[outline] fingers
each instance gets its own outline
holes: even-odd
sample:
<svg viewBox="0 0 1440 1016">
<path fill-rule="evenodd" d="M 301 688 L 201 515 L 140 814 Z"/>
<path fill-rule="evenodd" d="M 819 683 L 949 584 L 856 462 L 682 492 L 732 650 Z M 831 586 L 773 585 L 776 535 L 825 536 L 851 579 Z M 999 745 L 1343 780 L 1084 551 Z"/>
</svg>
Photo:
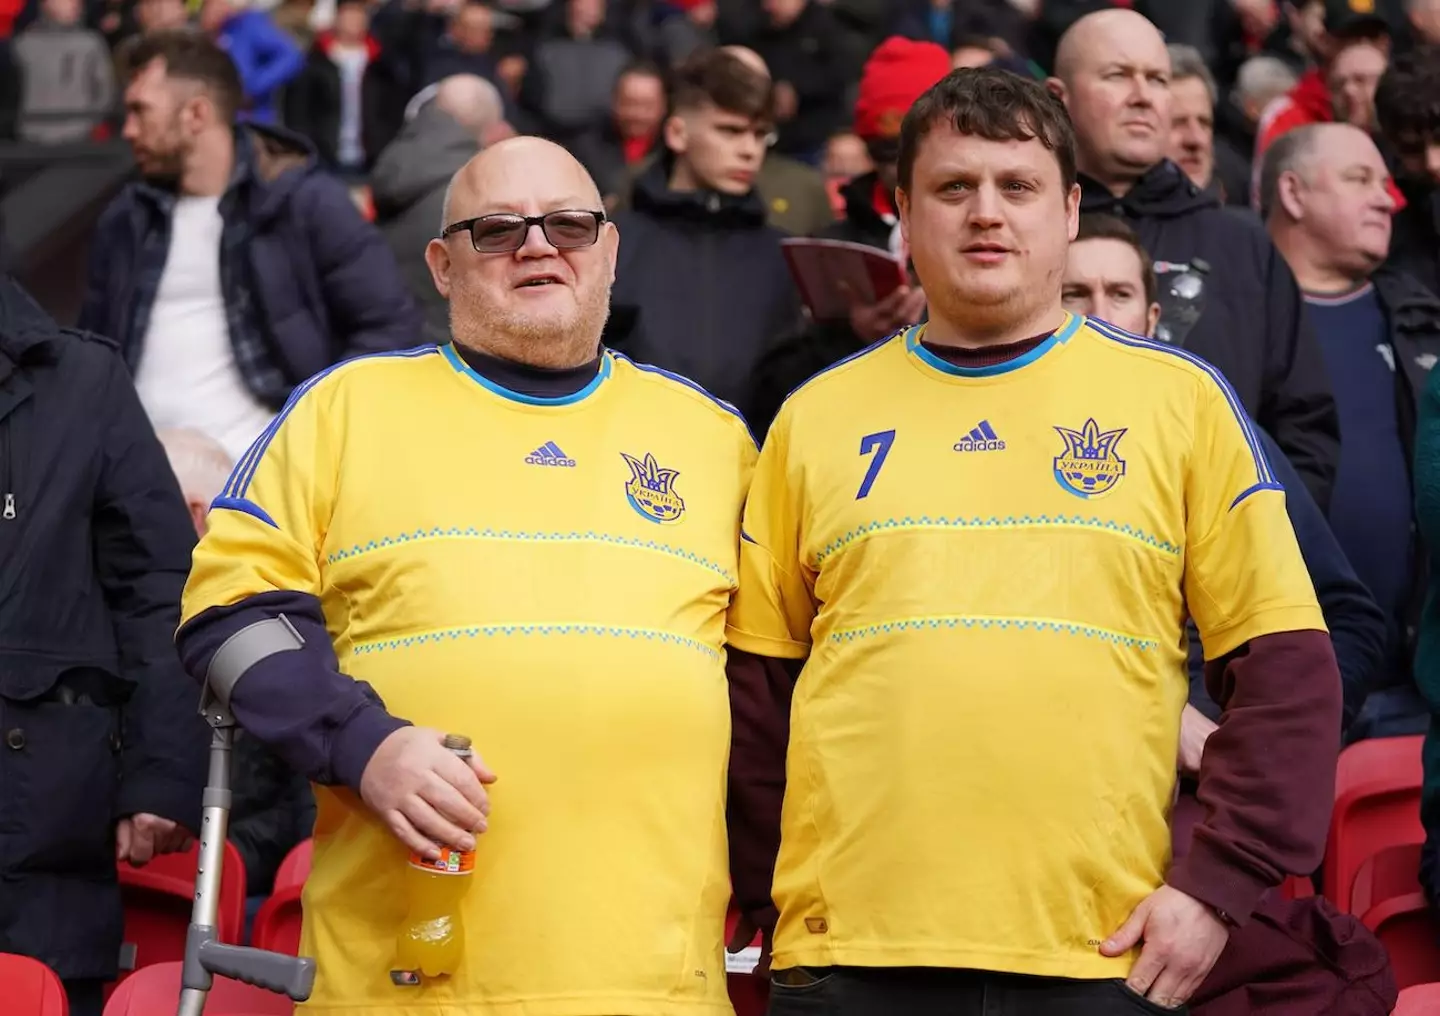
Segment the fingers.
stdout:
<svg viewBox="0 0 1440 1016">
<path fill-rule="evenodd" d="M 746 918 L 741 916 L 726 946 L 728 953 L 737 953 L 751 945 L 757 931 L 756 926 Z"/>
<path fill-rule="evenodd" d="M 473 805 L 464 794 L 438 774 L 431 774 L 430 778 L 420 791 L 420 797 L 434 809 L 441 817 L 467 833 L 472 831 L 483 832 L 487 826 L 484 810 Z"/>
<path fill-rule="evenodd" d="M 116 829 L 116 858 L 117 862 L 128 859 L 129 855 L 132 837 L 132 825 L 129 818 L 119 820 Z"/>
<path fill-rule="evenodd" d="M 426 858 L 434 860 L 440 856 L 439 846 L 427 837 L 420 834 L 405 815 L 398 810 L 386 813 L 385 820 L 393 835 L 414 853 Z"/>
<path fill-rule="evenodd" d="M 149 863 L 155 853 L 153 836 L 146 827 L 138 823 L 132 823 L 132 835 L 128 857 L 129 863 L 137 867 Z"/>
<path fill-rule="evenodd" d="M 489 814 L 489 800 L 483 785 L 487 776 L 493 783 L 496 777 L 474 755 L 467 759 L 447 753 L 448 758 L 438 760 L 432 771 L 435 777 L 450 787 L 468 810 L 463 813 L 456 811 L 449 813 L 449 817 L 470 829 L 481 828 L 481 821 L 470 818 L 470 809 L 482 816 Z"/>
<path fill-rule="evenodd" d="M 490 784 L 495 782 L 498 778 L 478 754 L 473 754 L 464 760 L 479 779 L 482 784 Z"/>
<path fill-rule="evenodd" d="M 1155 979 L 1149 990 L 1147 997 L 1154 1004 L 1169 1008 L 1179 1007 L 1189 996 L 1189 992 L 1184 989 L 1190 979 L 1178 968 L 1172 965 L 1164 968 Z"/>
<path fill-rule="evenodd" d="M 1148 898 L 1139 905 L 1120 929 L 1103 943 L 1100 948 L 1101 954 L 1110 957 L 1117 957 L 1131 950 L 1141 941 L 1146 921 L 1152 903 Z"/>
<path fill-rule="evenodd" d="M 1126 980 L 1127 985 L 1139 995 L 1146 996 L 1166 969 L 1166 961 L 1157 947 L 1148 944 L 1142 951 Z"/>
</svg>

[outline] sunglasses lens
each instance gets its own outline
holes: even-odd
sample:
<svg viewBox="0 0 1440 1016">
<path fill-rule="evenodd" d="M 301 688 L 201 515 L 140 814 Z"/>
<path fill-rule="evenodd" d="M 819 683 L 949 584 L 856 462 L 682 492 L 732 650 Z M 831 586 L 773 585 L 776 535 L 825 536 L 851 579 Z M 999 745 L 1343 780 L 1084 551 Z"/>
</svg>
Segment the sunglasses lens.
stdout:
<svg viewBox="0 0 1440 1016">
<path fill-rule="evenodd" d="M 523 245 L 526 226 L 524 220 L 517 217 L 501 216 L 492 216 L 476 221 L 472 227 L 472 237 L 475 248 L 478 252 L 493 253 L 514 250 Z"/>
<path fill-rule="evenodd" d="M 544 231 L 551 244 L 556 247 L 563 249 L 588 246 L 597 240 L 599 224 L 594 215 L 569 212 L 557 212 L 547 215 L 544 221 Z"/>
</svg>

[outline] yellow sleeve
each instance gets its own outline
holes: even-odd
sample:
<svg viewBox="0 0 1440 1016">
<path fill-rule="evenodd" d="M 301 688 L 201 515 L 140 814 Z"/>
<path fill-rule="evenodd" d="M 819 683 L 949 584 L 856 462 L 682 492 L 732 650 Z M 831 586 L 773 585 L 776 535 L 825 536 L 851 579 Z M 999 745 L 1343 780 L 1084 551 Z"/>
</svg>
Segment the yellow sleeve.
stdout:
<svg viewBox="0 0 1440 1016">
<path fill-rule="evenodd" d="M 1207 376 L 1197 403 L 1193 446 L 1186 476 L 1187 554 L 1184 588 L 1187 604 L 1199 630 L 1207 659 L 1216 659 L 1261 635 L 1297 630 L 1327 630 L 1287 512 L 1283 486 L 1273 476 L 1261 438 L 1232 392 Z"/>
<path fill-rule="evenodd" d="M 742 518 L 739 564 L 739 587 L 732 603 L 727 625 L 727 641 L 740 650 L 768 657 L 802 659 L 810 653 L 810 628 L 816 612 L 812 581 L 800 558 L 800 488 L 788 476 L 788 415 L 782 411 L 772 426 L 758 458 Z"/>
<path fill-rule="evenodd" d="M 335 477 L 335 461 L 325 425 L 328 385 L 318 392 L 319 378 L 301 387 L 241 459 L 207 515 L 207 531 L 196 548 L 182 603 L 182 625 L 209 608 L 230 605 L 263 592 L 287 591 L 320 596 L 320 546 L 330 518 Z"/>
</svg>

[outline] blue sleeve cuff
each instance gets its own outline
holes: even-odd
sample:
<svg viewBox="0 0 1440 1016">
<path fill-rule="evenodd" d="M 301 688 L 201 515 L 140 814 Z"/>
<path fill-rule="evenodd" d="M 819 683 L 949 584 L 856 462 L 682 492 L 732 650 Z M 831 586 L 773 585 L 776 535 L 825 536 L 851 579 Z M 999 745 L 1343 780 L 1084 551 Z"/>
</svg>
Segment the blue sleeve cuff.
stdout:
<svg viewBox="0 0 1440 1016">
<path fill-rule="evenodd" d="M 401 728 L 411 725 L 408 721 L 392 716 L 381 706 L 367 702 L 331 735 L 330 771 L 339 782 L 359 794 L 362 774 L 379 745 L 390 735 Z"/>
</svg>

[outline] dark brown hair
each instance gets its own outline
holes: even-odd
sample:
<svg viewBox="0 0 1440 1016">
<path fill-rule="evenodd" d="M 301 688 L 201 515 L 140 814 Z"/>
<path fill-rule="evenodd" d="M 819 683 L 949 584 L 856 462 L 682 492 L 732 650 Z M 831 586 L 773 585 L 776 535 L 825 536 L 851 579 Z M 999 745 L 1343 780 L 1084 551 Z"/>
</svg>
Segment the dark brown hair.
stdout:
<svg viewBox="0 0 1440 1016">
<path fill-rule="evenodd" d="M 1078 230 L 1074 243 L 1100 239 L 1118 241 L 1131 247 L 1135 252 L 1140 263 L 1143 288 L 1147 308 L 1158 301 L 1158 285 L 1151 256 L 1132 227 L 1117 217 L 1102 213 L 1081 213 Z"/>
<path fill-rule="evenodd" d="M 908 190 L 919 145 L 930 132 L 943 123 L 962 134 L 998 141 L 1038 140 L 1055 155 L 1067 193 L 1077 177 L 1074 128 L 1062 103 L 1038 82 L 992 66 L 956 69 L 924 93 L 912 106 L 902 121 L 897 168 L 899 187 Z"/>
<path fill-rule="evenodd" d="M 1378 124 L 1386 140 L 1398 149 L 1408 152 L 1440 140 L 1440 47 L 1426 46 L 1392 58 L 1387 70 L 1378 83 L 1374 100 Z"/>
<path fill-rule="evenodd" d="M 695 110 L 708 103 L 726 112 L 743 116 L 760 123 L 773 123 L 773 85 L 770 79 L 733 54 L 720 49 L 706 49 L 694 53 L 674 70 L 670 105 L 672 113 Z"/>
<path fill-rule="evenodd" d="M 243 91 L 236 67 L 228 54 L 202 33 L 187 29 L 179 29 L 158 32 L 140 37 L 126 53 L 124 73 L 127 81 L 132 81 L 143 70 L 158 59 L 163 63 L 167 77 L 197 82 L 206 88 L 222 120 L 233 121 L 243 101 Z"/>
</svg>

